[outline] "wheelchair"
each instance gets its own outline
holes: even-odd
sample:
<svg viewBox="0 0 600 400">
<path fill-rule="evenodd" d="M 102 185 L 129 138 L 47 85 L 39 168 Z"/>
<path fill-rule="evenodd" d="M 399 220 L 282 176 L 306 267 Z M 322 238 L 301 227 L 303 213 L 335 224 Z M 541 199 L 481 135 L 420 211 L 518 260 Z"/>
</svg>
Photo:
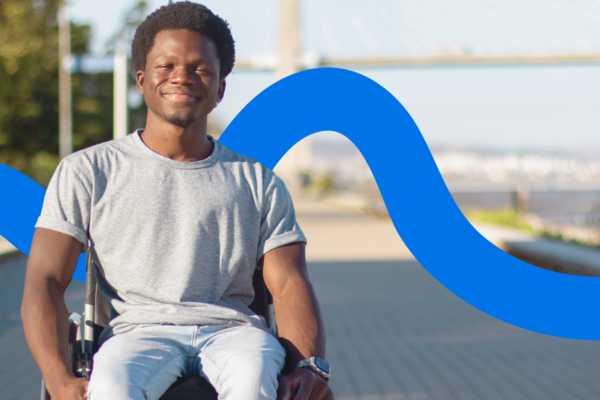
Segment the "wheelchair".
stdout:
<svg viewBox="0 0 600 400">
<path fill-rule="evenodd" d="M 97 286 L 92 257 L 88 251 L 86 266 L 86 288 L 83 317 L 76 313 L 71 313 L 69 320 L 69 352 L 72 370 L 76 377 L 90 379 L 93 367 L 93 356 L 98 349 L 99 337 L 102 331 L 110 320 L 110 305 L 102 296 Z M 178 378 L 168 390 L 161 396 L 160 400 L 218 400 L 218 394 L 212 386 L 205 378 L 188 376 Z M 257 266 L 253 278 L 253 285 L 255 297 L 249 308 L 255 313 L 264 317 L 267 322 L 267 326 L 277 333 L 273 303 L 273 299 L 264 282 L 261 266 Z M 47 391 L 44 379 L 42 377 L 41 400 L 51 400 L 51 397 Z M 293 367 L 286 356 L 286 362 L 281 374 L 285 375 L 291 372 Z"/>
</svg>

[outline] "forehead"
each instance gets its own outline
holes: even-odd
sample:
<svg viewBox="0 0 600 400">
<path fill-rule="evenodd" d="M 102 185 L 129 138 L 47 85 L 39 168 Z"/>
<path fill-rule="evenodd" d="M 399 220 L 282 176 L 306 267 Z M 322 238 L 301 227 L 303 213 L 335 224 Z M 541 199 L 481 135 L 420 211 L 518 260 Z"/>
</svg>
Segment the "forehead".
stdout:
<svg viewBox="0 0 600 400">
<path fill-rule="evenodd" d="M 181 29 L 177 30 L 164 30 L 160 31 L 155 35 L 153 45 L 147 56 L 147 61 L 151 62 L 156 59 L 161 57 L 192 58 L 198 58 L 215 63 L 219 63 L 216 44 L 210 39 L 198 32 Z"/>
</svg>

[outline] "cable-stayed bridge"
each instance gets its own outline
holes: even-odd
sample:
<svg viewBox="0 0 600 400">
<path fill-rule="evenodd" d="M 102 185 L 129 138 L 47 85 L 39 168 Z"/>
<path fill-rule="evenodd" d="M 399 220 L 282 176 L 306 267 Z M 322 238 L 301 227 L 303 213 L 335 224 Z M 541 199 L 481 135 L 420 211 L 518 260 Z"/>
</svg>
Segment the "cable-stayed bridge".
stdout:
<svg viewBox="0 0 600 400">
<path fill-rule="evenodd" d="M 280 60 L 281 46 L 290 46 L 290 37 L 297 36 L 297 60 L 301 68 L 322 65 L 365 65 L 463 63 L 594 62 L 600 61 L 600 2 L 596 0 L 426 0 L 422 1 L 382 0 L 257 0 L 250 2 L 242 0 L 206 0 L 200 1 L 229 22 L 236 42 L 238 57 L 237 67 L 275 68 Z M 96 36 L 94 48 L 101 48 L 100 44 L 120 28 L 123 15 L 136 4 L 137 0 L 115 1 L 115 7 L 107 7 L 105 2 L 72 0 L 70 8 L 74 19 L 91 22 Z M 146 9 L 147 14 L 165 4 L 165 0 L 149 0 Z"/>
<path fill-rule="evenodd" d="M 303 69 L 324 66 L 338 66 L 349 68 L 369 66 L 496 65 L 560 64 L 575 65 L 600 62 L 600 0 L 427 0 L 417 1 L 395 0 L 255 0 L 251 2 L 240 0 L 200 0 L 208 7 L 229 22 L 236 42 L 236 70 L 274 70 L 279 78 Z M 92 48 L 95 58 L 85 57 L 77 62 L 70 63 L 72 71 L 88 72 L 115 71 L 115 81 L 127 82 L 122 76 L 128 69 L 123 65 L 128 46 L 122 44 L 120 57 L 114 57 L 109 53 L 103 60 L 97 58 L 105 55 L 105 42 L 122 31 L 126 17 L 140 0 L 71 0 L 68 7 L 71 18 L 78 23 L 91 23 L 93 36 Z M 117 137 L 126 134 L 126 90 L 115 90 L 115 131 Z M 167 0 L 149 0 L 141 18 L 165 4 Z M 129 38 L 134 31 L 129 29 Z"/>
</svg>

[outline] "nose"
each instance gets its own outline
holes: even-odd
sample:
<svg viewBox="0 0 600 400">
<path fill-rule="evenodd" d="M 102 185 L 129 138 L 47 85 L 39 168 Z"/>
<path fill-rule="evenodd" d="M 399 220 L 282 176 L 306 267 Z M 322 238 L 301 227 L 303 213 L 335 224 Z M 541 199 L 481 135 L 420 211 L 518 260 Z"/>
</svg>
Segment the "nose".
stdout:
<svg viewBox="0 0 600 400">
<path fill-rule="evenodd" d="M 190 86 L 194 84 L 194 78 L 195 74 L 187 68 L 183 67 L 179 67 L 174 69 L 170 80 L 172 84 L 176 84 L 184 86 Z"/>
</svg>

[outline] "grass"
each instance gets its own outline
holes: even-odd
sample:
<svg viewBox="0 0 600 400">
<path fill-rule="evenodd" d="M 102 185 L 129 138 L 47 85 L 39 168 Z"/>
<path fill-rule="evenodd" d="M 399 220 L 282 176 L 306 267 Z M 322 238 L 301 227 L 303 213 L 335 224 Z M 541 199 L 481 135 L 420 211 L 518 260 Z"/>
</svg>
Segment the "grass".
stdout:
<svg viewBox="0 0 600 400">
<path fill-rule="evenodd" d="M 568 239 L 564 238 L 562 234 L 558 233 L 558 234 L 546 231 L 542 231 L 539 235 L 541 237 L 551 239 L 558 240 L 562 242 L 567 243 L 579 245 L 598 250 L 600 250 L 600 244 L 586 242 L 574 239 Z"/>
<path fill-rule="evenodd" d="M 502 209 L 482 209 L 467 211 L 463 213 L 468 220 L 487 224 L 507 227 L 534 234 L 536 233 L 532 226 L 528 223 L 524 215 L 512 208 L 504 208 Z"/>
<path fill-rule="evenodd" d="M 552 239 L 567 243 L 574 244 L 595 249 L 600 249 L 600 244 L 587 242 L 570 238 L 565 238 L 563 234 L 549 231 L 544 228 L 534 228 L 527 220 L 525 214 L 517 212 L 514 208 L 505 208 L 501 209 L 484 209 L 472 210 L 463 212 L 466 218 L 470 221 L 511 228 L 532 234 L 538 237 Z"/>
</svg>

